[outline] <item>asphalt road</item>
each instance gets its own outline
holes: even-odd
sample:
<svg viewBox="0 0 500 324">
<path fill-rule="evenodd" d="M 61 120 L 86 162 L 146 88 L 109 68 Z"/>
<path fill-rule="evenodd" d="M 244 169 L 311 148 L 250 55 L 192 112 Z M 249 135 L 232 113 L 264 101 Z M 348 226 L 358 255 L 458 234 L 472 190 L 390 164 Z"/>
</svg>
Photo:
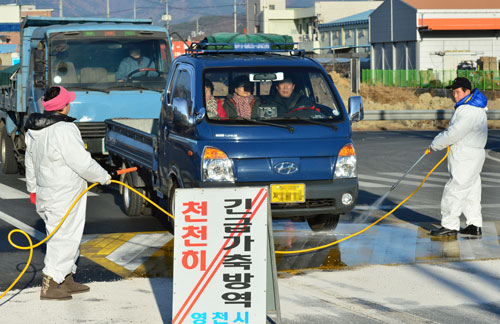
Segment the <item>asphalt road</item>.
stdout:
<svg viewBox="0 0 500 324">
<path fill-rule="evenodd" d="M 500 293 L 489 298 L 471 298 L 469 305 L 462 300 L 444 305 L 424 305 L 410 312 L 403 309 L 392 300 L 384 303 L 377 300 L 377 289 L 384 290 L 391 286 L 373 287 L 372 297 L 364 296 L 356 285 L 356 276 L 373 277 L 374 282 L 383 277 L 390 281 L 393 275 L 379 266 L 392 265 L 401 270 L 402 280 L 411 279 L 413 266 L 424 268 L 430 263 L 443 262 L 457 265 L 445 267 L 455 275 L 466 272 L 467 266 L 461 266 L 464 260 L 471 267 L 482 260 L 500 260 L 499 234 L 500 230 L 500 189 L 500 131 L 490 131 L 487 147 L 488 155 L 482 172 L 483 186 L 482 198 L 484 227 L 483 239 L 474 241 L 462 239 L 453 242 L 433 242 L 426 235 L 427 231 L 439 225 L 439 201 L 448 176 L 445 162 L 431 175 L 420 191 L 392 215 L 366 233 L 328 249 L 303 255 L 277 258 L 282 305 L 289 313 L 283 315 L 286 323 L 326 323 L 345 322 L 360 323 L 383 322 L 436 322 L 441 323 L 464 322 L 491 322 L 491 318 L 500 320 Z M 423 153 L 437 132 L 382 131 L 378 132 L 355 132 L 353 138 L 358 158 L 360 189 L 357 207 L 352 213 L 343 216 L 335 233 L 312 233 L 304 223 L 295 223 L 282 220 L 273 222 L 276 250 L 292 250 L 321 245 L 344 237 L 361 229 L 391 209 L 415 189 L 426 174 L 443 156 L 445 152 L 434 152 L 423 159 L 405 180 L 374 210 L 370 208 Z M 94 250 L 97 245 L 105 242 L 147 236 L 147 232 L 159 232 L 168 235 L 161 219 L 153 216 L 127 217 L 120 208 L 121 199 L 117 187 L 98 187 L 88 198 L 87 219 L 78 273 L 76 279 L 85 282 L 109 282 L 127 277 L 139 276 L 136 272 L 122 270 L 128 265 L 108 266 Z M 28 198 L 23 177 L 19 175 L 0 175 L 0 272 L 0 291 L 4 291 L 25 265 L 27 252 L 12 249 L 6 237 L 17 219 L 36 235 L 43 237 L 44 227 Z M 40 285 L 44 251 L 43 246 L 35 251 L 30 268 L 14 289 L 28 289 Z M 140 276 L 165 278 L 171 281 L 171 262 L 166 261 L 163 269 L 155 269 L 154 273 L 142 273 Z M 296 307 L 302 303 L 295 301 L 296 286 L 304 291 L 299 295 L 307 301 L 316 298 L 316 306 L 309 309 Z M 477 270 L 476 274 L 488 284 L 500 284 L 498 271 L 494 274 Z M 346 281 L 339 286 L 338 277 L 329 274 L 334 270 L 351 281 L 352 290 Z M 9 296 L 8 302 L 0 301 L 0 310 L 20 296 Z M 403 290 L 395 294 L 403 300 L 409 292 Z M 16 237 L 13 241 L 25 246 L 24 239 Z M 459 305 L 463 306 L 458 313 L 450 310 Z M 160 317 L 167 322 L 168 315 L 162 313 Z M 332 287 L 343 288 L 332 294 Z M 328 283 L 318 284 L 319 277 Z"/>
</svg>

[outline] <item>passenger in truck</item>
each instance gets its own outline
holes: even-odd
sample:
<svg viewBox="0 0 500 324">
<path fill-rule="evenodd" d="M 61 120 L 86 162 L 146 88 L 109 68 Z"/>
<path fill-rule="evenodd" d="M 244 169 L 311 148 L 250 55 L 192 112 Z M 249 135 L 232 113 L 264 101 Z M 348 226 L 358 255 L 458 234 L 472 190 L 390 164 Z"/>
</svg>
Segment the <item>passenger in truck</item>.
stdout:
<svg viewBox="0 0 500 324">
<path fill-rule="evenodd" d="M 228 95 L 223 106 L 229 118 L 241 117 L 249 119 L 258 117 L 258 112 L 257 108 L 259 107 L 260 100 L 253 96 L 254 88 L 254 84 L 249 79 L 248 75 L 242 75 L 233 79 L 231 83 L 231 88 L 233 89 L 233 93 Z"/>
<path fill-rule="evenodd" d="M 206 110 L 209 118 L 227 118 L 227 113 L 223 107 L 223 103 L 220 99 L 213 96 L 214 91 L 214 87 L 213 83 L 209 79 L 205 79 L 205 94 Z"/>
</svg>

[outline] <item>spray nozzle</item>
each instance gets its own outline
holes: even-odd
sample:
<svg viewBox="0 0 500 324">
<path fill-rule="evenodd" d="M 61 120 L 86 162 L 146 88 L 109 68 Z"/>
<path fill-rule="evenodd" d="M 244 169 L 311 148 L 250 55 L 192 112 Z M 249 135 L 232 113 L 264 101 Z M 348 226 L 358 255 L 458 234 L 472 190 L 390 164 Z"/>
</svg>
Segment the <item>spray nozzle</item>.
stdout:
<svg viewBox="0 0 500 324">
<path fill-rule="evenodd" d="M 130 168 L 122 169 L 114 171 L 112 173 L 113 176 L 118 175 L 120 175 L 126 173 L 137 171 L 137 167 L 132 167 Z"/>
</svg>

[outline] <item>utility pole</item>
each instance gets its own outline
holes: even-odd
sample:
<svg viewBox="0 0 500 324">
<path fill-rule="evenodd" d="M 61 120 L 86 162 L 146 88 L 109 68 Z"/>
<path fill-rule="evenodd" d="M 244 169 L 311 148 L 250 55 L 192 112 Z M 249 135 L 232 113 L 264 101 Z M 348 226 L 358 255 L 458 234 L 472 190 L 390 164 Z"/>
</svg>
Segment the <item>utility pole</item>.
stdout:
<svg viewBox="0 0 500 324">
<path fill-rule="evenodd" d="M 111 18 L 110 17 L 110 13 L 109 0 L 107 0 L 107 19 Z"/>
<path fill-rule="evenodd" d="M 136 19 L 136 0 L 134 0 L 134 5 L 133 14 L 133 18 Z"/>
<path fill-rule="evenodd" d="M 166 29 L 170 28 L 169 27 L 169 21 L 170 19 L 168 11 L 168 0 L 165 0 L 165 7 L 166 23 L 165 21 Z"/>
<path fill-rule="evenodd" d="M 63 0 L 59 0 L 59 17 L 63 17 Z"/>
<path fill-rule="evenodd" d="M 162 20 L 165 21 L 165 26 L 168 30 L 169 26 L 169 22 L 171 18 L 168 13 L 168 0 L 165 0 L 165 15 L 162 16 Z"/>
<path fill-rule="evenodd" d="M 237 33 L 237 21 L 236 4 L 236 0 L 234 0 L 233 19 L 234 17 L 234 33 Z"/>
</svg>

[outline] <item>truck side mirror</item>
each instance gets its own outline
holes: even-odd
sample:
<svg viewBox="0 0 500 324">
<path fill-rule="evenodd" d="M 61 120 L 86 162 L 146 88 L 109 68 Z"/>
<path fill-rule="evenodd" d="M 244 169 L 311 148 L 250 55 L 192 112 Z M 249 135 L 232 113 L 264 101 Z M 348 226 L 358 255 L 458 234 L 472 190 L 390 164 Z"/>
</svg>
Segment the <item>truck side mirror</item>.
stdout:
<svg viewBox="0 0 500 324">
<path fill-rule="evenodd" d="M 34 83 L 36 87 L 44 87 L 46 82 L 45 73 L 46 73 L 45 69 L 46 67 L 44 54 L 45 54 L 44 50 L 35 50 L 34 57 L 35 57 L 34 68 Z"/>
<path fill-rule="evenodd" d="M 188 101 L 184 98 L 173 98 L 173 120 L 175 127 L 180 129 L 185 130 L 193 126 L 192 118 L 189 113 L 189 108 Z"/>
<path fill-rule="evenodd" d="M 361 96 L 350 96 L 348 102 L 348 107 L 349 117 L 351 122 L 363 120 L 364 116 L 364 110 Z"/>
<path fill-rule="evenodd" d="M 35 61 L 38 62 L 44 62 L 45 58 L 44 55 L 45 54 L 44 50 L 40 50 L 39 49 L 35 50 Z"/>
</svg>

